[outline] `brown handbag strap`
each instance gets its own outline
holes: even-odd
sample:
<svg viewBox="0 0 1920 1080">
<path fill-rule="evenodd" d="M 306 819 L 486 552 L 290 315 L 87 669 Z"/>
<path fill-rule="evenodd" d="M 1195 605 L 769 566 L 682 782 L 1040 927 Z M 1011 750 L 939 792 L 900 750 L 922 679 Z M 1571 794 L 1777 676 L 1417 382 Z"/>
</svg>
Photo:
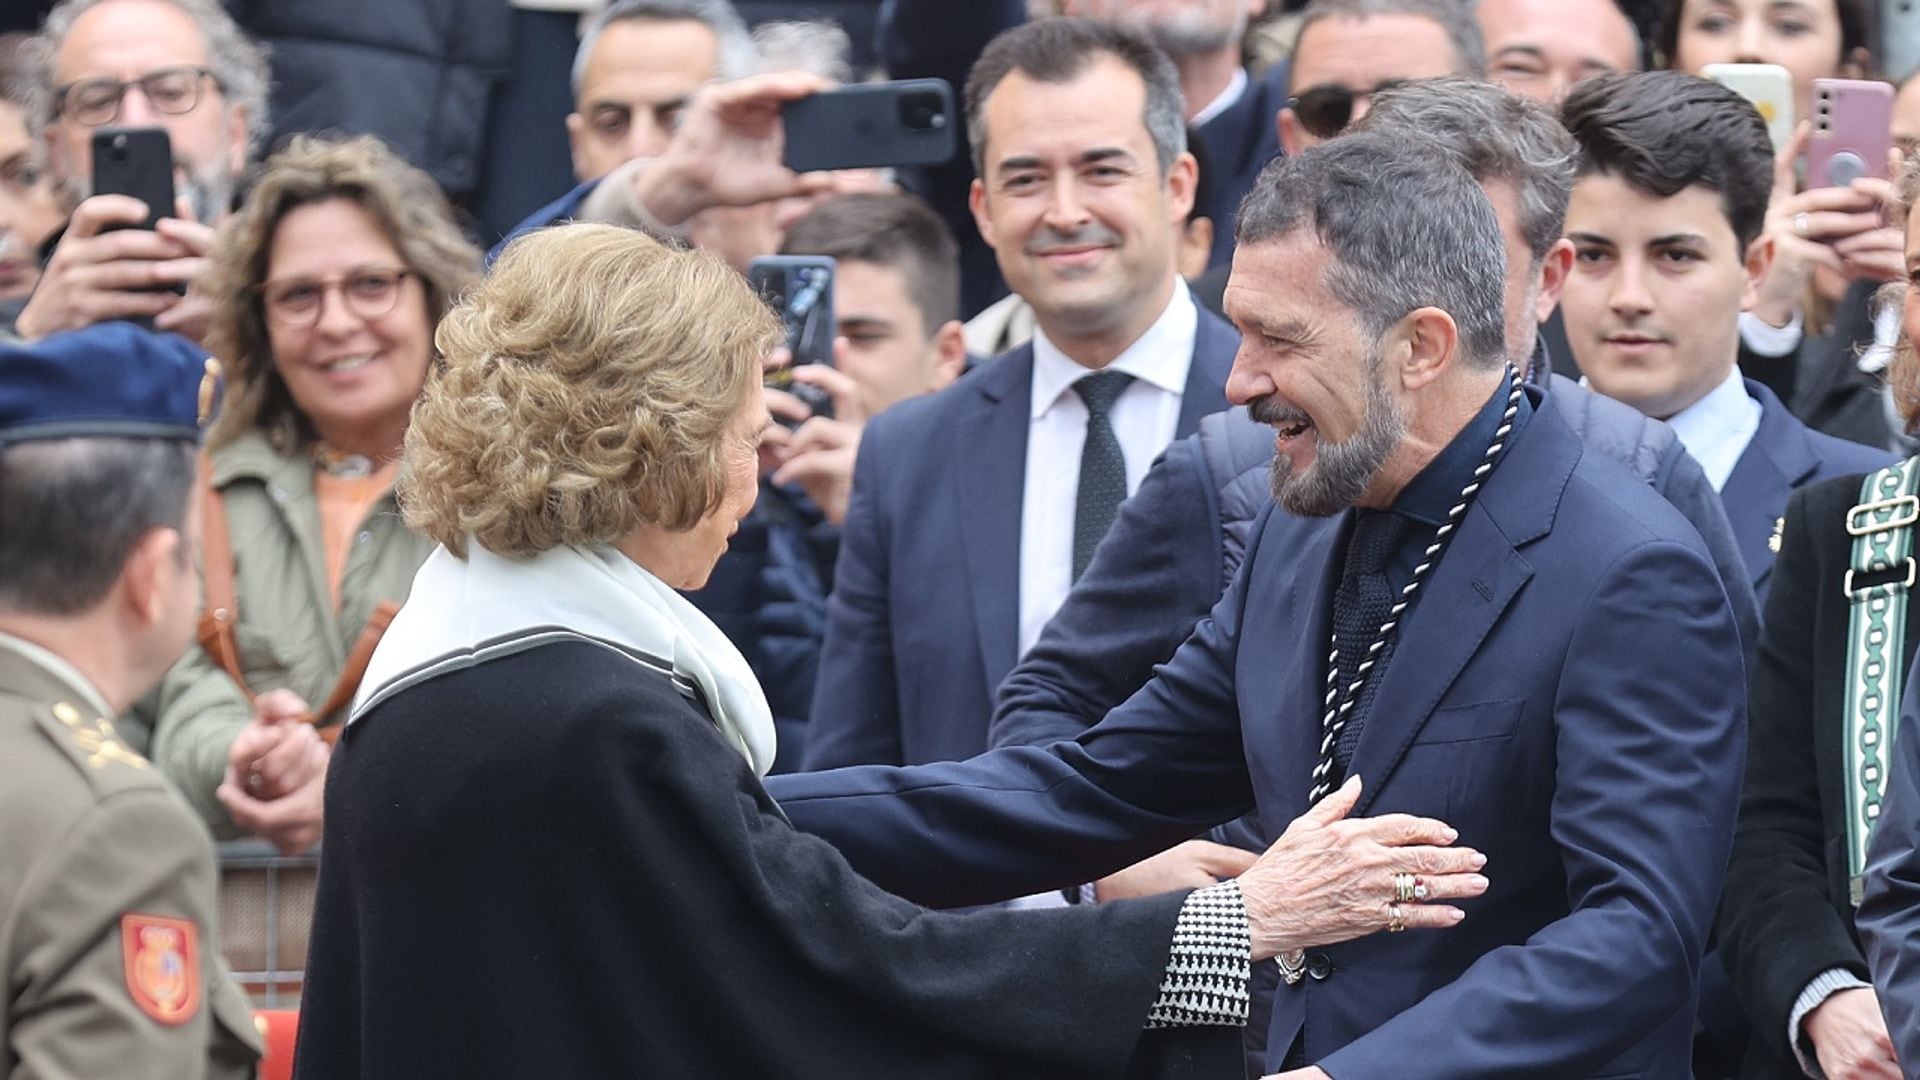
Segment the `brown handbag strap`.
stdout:
<svg viewBox="0 0 1920 1080">
<path fill-rule="evenodd" d="M 399 609 L 399 605 L 391 600 L 383 600 L 375 608 L 353 644 L 339 678 L 323 705 L 307 718 L 309 722 L 316 723 L 350 703 L 364 676 L 374 650 Z M 344 725 L 330 725 L 321 729 L 322 737 L 330 743 L 336 741 Z"/>
<path fill-rule="evenodd" d="M 197 639 L 217 665 L 230 676 L 250 702 L 255 696 L 246 682 L 240 661 L 235 633 L 238 618 L 237 591 L 229 525 L 222 496 L 212 481 L 211 457 L 203 453 L 198 460 L 201 511 L 204 602 L 197 629 Z"/>
</svg>

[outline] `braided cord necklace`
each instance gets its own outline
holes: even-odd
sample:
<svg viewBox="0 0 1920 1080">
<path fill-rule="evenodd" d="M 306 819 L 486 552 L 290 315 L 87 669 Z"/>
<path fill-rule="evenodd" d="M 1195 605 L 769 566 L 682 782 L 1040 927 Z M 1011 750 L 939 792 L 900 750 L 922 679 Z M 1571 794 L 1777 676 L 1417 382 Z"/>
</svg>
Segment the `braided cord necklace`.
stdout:
<svg viewBox="0 0 1920 1080">
<path fill-rule="evenodd" d="M 1407 609 L 1492 468 L 1512 431 L 1525 386 L 1509 364 L 1506 374 L 1512 385 L 1505 411 L 1483 458 L 1424 553 L 1413 574 L 1377 632 L 1343 693 L 1338 683 L 1339 636 L 1335 635 L 1328 659 L 1320 751 L 1313 773 L 1308 805 L 1316 804 L 1331 791 L 1335 751 L 1341 734 L 1369 674 Z"/>
<path fill-rule="evenodd" d="M 1421 558 L 1412 577 L 1377 632 L 1355 674 L 1342 693 L 1337 681 L 1338 637 L 1334 635 L 1327 668 L 1327 685 L 1319 760 L 1313 769 L 1309 805 L 1316 804 L 1330 792 L 1335 748 L 1368 674 L 1399 624 L 1401 618 L 1494 465 L 1512 431 L 1525 386 L 1510 364 L 1506 374 L 1511 386 L 1506 409 L 1483 458 Z M 1275 959 L 1286 985 L 1296 985 L 1309 971 L 1304 948 L 1279 953 Z"/>
</svg>

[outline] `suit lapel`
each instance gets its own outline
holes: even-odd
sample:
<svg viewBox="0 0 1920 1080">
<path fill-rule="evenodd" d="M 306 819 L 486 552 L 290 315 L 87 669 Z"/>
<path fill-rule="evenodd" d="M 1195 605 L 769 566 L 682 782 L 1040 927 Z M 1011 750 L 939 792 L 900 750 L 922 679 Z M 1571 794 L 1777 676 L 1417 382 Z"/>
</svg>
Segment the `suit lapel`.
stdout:
<svg viewBox="0 0 1920 1080">
<path fill-rule="evenodd" d="M 1761 404 L 1762 412 L 1758 428 L 1721 491 L 1722 502 L 1737 543 L 1755 589 L 1760 590 L 1769 577 L 1774 555 L 1770 545 L 1776 522 L 1794 488 L 1816 472 L 1819 463 L 1802 426 L 1795 423 L 1772 392 L 1748 380 L 1747 392 Z"/>
<path fill-rule="evenodd" d="M 1365 721 L 1347 773 L 1361 776 L 1366 788 L 1356 813 L 1364 813 L 1415 736 L 1470 660 L 1477 654 L 1490 631 L 1532 574 L 1532 568 L 1515 550 L 1479 503 L 1469 508 L 1459 530 L 1442 555 L 1404 625 Z"/>
<path fill-rule="evenodd" d="M 974 378 L 977 401 L 953 423 L 954 441 L 945 461 L 955 473 L 961 498 L 956 508 L 965 559 L 969 594 L 988 700 L 1017 660 L 1018 642 L 1022 509 L 1031 399 L 1032 347 L 1024 346 L 991 363 Z"/>
<path fill-rule="evenodd" d="M 1199 307 L 1191 362 L 1181 401 L 1181 408 L 1175 438 L 1183 438 L 1193 434 L 1203 417 L 1228 408 L 1225 385 L 1239 343 L 1237 334 L 1231 326 L 1204 308 Z"/>
<path fill-rule="evenodd" d="M 1519 549 L 1550 533 L 1567 484 L 1582 453 L 1580 442 L 1554 408 L 1546 407 L 1538 393 L 1530 390 L 1535 411 L 1468 511 L 1407 618 L 1372 703 L 1347 772 L 1361 776 L 1366 786 L 1354 814 L 1364 814 L 1387 782 L 1415 736 L 1483 646 L 1489 634 L 1534 573 Z"/>
<path fill-rule="evenodd" d="M 1267 825 L 1276 837 L 1290 819 L 1306 809 L 1312 770 L 1317 761 L 1330 640 L 1331 602 L 1339 575 L 1336 557 L 1353 525 L 1350 511 L 1333 527 L 1289 516 L 1273 507 L 1250 566 L 1249 590 L 1236 664 L 1238 695 L 1243 716 L 1254 719 L 1243 732 L 1249 762 L 1261 773 L 1257 789 L 1274 793 L 1275 801 L 1261 800 Z"/>
</svg>

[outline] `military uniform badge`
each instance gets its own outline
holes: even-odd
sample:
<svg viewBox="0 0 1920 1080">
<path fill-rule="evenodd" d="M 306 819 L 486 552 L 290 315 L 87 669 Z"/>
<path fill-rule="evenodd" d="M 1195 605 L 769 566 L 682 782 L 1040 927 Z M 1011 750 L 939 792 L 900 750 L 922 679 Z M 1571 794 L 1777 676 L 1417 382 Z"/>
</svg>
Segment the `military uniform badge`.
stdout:
<svg viewBox="0 0 1920 1080">
<path fill-rule="evenodd" d="M 193 1018 L 200 1005 L 201 988 L 197 926 L 188 920 L 127 912 L 120 918 L 126 984 L 133 1002 L 151 1018 L 165 1025 L 179 1025 Z"/>
</svg>

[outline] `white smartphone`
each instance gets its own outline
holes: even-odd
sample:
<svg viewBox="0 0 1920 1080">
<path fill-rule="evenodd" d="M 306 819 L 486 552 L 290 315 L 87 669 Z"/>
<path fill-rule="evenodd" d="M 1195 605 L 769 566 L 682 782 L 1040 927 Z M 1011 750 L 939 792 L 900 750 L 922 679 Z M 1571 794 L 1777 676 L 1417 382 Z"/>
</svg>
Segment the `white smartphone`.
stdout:
<svg viewBox="0 0 1920 1080">
<path fill-rule="evenodd" d="M 1791 138 L 1796 120 L 1794 113 L 1792 77 L 1787 69 L 1779 65 L 1756 63 L 1718 63 L 1705 65 L 1701 70 L 1703 76 L 1721 83 L 1751 101 L 1766 123 L 1774 147 L 1777 151 Z"/>
</svg>

